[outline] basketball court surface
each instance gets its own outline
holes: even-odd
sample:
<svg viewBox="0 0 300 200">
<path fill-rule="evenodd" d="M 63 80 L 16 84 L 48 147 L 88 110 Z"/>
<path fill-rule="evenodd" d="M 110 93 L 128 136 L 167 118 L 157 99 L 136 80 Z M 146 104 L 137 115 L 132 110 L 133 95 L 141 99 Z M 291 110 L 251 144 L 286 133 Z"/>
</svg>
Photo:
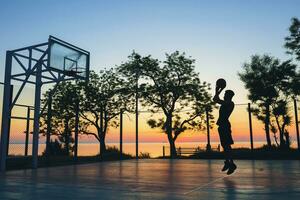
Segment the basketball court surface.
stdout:
<svg viewBox="0 0 300 200">
<path fill-rule="evenodd" d="M 0 199 L 66 199 L 70 199 L 74 200 L 81 199 L 159 199 L 228 199 L 232 200 L 237 199 L 300 199 L 300 161 L 257 161 L 241 160 L 237 161 L 238 169 L 233 175 L 228 176 L 220 171 L 222 167 L 223 161 L 219 160 L 172 160 L 146 159 L 137 161 L 136 160 L 118 161 L 97 163 L 69 166 L 45 168 L 41 168 L 36 170 L 30 170 L 8 171 L 0 175 Z"/>
</svg>

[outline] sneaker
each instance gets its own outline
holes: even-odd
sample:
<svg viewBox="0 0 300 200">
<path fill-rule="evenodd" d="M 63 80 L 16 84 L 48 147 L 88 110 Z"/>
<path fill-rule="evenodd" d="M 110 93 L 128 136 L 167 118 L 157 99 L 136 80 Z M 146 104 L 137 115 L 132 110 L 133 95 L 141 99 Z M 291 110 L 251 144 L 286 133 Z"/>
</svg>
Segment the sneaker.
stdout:
<svg viewBox="0 0 300 200">
<path fill-rule="evenodd" d="M 231 163 L 229 167 L 229 170 L 227 171 L 227 175 L 229 175 L 233 173 L 237 168 L 237 166 L 233 163 Z"/>
<path fill-rule="evenodd" d="M 224 165 L 221 171 L 225 171 L 229 169 L 230 165 L 230 162 L 228 161 L 224 161 Z"/>
</svg>

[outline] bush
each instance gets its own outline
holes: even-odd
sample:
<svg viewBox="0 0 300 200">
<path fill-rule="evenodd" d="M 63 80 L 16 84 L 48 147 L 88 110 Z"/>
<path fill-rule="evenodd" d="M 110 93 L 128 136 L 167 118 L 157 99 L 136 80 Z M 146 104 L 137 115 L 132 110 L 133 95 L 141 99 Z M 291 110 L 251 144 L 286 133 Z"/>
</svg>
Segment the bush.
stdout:
<svg viewBox="0 0 300 200">
<path fill-rule="evenodd" d="M 103 156 L 102 158 L 105 160 L 111 160 L 120 159 L 120 153 L 119 149 L 115 146 L 111 146 L 113 147 L 107 147 L 106 151 Z M 124 159 L 128 159 L 133 158 L 132 155 L 124 153 L 122 153 L 122 158 Z"/>
<path fill-rule="evenodd" d="M 265 144 L 266 145 L 264 145 L 261 147 L 256 148 L 256 150 L 268 150 L 266 151 L 271 150 L 277 150 L 280 148 L 278 147 L 274 144 L 270 145 L 272 146 L 270 148 L 269 146 Z"/>
<path fill-rule="evenodd" d="M 65 151 L 65 147 L 64 149 L 61 143 L 59 143 L 59 142 L 56 138 L 53 142 L 53 140 L 50 141 L 49 146 L 49 155 L 67 155 L 69 154 Z M 44 157 L 46 154 L 46 148 L 42 154 Z"/>
</svg>

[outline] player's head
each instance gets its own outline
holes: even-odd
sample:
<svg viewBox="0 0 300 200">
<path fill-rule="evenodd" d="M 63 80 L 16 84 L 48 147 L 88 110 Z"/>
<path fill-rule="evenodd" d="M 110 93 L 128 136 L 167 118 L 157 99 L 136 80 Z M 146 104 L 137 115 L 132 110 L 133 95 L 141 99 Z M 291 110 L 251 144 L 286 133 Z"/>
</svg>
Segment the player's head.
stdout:
<svg viewBox="0 0 300 200">
<path fill-rule="evenodd" d="M 232 100 L 232 97 L 236 94 L 231 90 L 227 90 L 225 91 L 224 100 L 226 101 L 230 100 L 228 101 Z"/>
</svg>

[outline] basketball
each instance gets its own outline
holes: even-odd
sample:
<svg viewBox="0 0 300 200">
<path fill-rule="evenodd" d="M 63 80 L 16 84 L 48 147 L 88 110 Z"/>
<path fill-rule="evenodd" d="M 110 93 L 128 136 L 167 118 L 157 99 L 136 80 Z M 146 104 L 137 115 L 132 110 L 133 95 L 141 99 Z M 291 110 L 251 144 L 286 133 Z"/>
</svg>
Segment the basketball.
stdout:
<svg viewBox="0 0 300 200">
<path fill-rule="evenodd" d="M 226 87 L 226 83 L 225 79 L 221 78 L 217 80 L 216 85 L 217 88 L 222 88 L 222 89 Z"/>
</svg>

